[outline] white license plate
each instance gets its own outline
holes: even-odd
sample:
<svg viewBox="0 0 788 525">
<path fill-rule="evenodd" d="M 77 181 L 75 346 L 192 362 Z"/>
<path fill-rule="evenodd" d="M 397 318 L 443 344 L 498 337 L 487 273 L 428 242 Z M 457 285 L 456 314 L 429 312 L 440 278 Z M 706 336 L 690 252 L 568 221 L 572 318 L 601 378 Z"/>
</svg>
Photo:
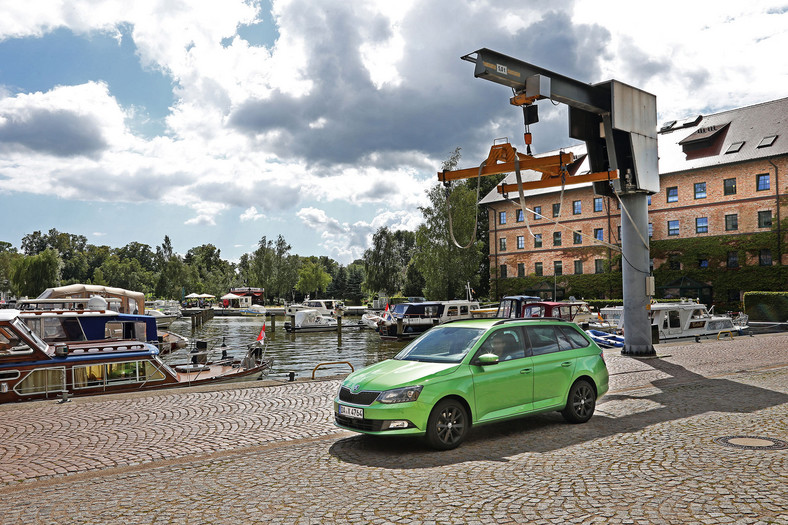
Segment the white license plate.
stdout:
<svg viewBox="0 0 788 525">
<path fill-rule="evenodd" d="M 353 407 L 343 405 L 339 404 L 339 414 L 352 418 L 364 419 L 364 412 L 363 408 Z"/>
</svg>

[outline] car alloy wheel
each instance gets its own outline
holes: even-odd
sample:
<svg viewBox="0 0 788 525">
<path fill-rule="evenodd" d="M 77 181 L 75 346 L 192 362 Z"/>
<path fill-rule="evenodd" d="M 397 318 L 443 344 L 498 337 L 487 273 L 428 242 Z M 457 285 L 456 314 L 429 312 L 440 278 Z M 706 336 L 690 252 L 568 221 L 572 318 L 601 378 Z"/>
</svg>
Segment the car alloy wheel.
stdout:
<svg viewBox="0 0 788 525">
<path fill-rule="evenodd" d="M 467 434 L 468 426 L 468 418 L 467 413 L 462 404 L 457 401 L 451 399 L 447 399 L 440 402 L 435 406 L 429 417 L 426 436 L 429 443 L 433 448 L 441 450 L 447 450 L 455 448 L 461 444 Z"/>
<path fill-rule="evenodd" d="M 566 405 L 562 413 L 565 419 L 572 423 L 583 423 L 588 421 L 593 415 L 595 408 L 596 395 L 593 386 L 587 381 L 581 379 L 574 383 L 570 389 Z"/>
</svg>

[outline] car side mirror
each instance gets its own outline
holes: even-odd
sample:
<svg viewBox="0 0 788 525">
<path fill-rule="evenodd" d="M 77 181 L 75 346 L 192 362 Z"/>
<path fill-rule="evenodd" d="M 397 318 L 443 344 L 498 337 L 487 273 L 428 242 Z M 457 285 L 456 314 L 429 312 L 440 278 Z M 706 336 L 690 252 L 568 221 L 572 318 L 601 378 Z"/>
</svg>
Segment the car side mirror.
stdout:
<svg viewBox="0 0 788 525">
<path fill-rule="evenodd" d="M 483 366 L 494 365 L 499 363 L 499 358 L 496 354 L 492 353 L 488 353 L 480 355 L 476 359 L 476 364 Z"/>
</svg>

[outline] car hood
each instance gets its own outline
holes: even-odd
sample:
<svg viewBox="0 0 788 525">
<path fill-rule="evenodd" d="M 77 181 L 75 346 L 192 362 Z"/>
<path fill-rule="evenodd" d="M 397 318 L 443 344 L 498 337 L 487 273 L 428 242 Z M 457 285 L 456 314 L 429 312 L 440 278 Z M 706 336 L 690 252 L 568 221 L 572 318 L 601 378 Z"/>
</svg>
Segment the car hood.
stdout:
<svg viewBox="0 0 788 525">
<path fill-rule="evenodd" d="M 434 379 L 451 373 L 459 367 L 460 363 L 433 363 L 390 359 L 376 364 L 351 374 L 343 381 L 343 385 L 353 390 L 358 384 L 357 391 L 382 391 L 400 387 L 427 383 Z"/>
</svg>

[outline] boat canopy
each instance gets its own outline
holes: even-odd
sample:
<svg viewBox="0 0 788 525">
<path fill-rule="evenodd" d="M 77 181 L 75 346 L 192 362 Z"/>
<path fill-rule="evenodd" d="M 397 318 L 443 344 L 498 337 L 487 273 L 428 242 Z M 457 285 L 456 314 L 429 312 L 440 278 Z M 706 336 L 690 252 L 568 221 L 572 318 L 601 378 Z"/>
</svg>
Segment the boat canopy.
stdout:
<svg viewBox="0 0 788 525">
<path fill-rule="evenodd" d="M 82 284 L 73 284 L 65 286 L 51 288 L 47 288 L 37 299 L 77 299 L 85 298 L 86 302 L 93 296 L 98 296 L 110 299 L 114 299 L 120 302 L 119 313 L 140 314 L 144 314 L 145 310 L 145 298 L 143 293 L 117 288 L 98 285 Z"/>
</svg>

